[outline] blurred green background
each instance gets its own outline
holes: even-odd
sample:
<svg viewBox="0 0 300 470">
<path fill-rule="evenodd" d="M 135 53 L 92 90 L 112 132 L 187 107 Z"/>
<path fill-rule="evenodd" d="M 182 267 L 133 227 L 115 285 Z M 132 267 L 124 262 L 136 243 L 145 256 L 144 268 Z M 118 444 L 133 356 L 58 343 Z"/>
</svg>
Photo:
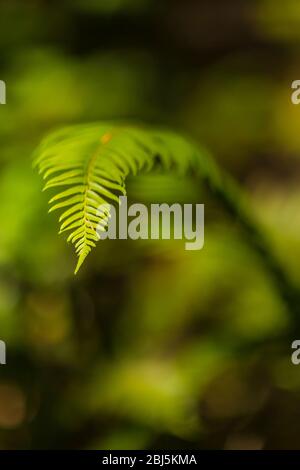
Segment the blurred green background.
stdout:
<svg viewBox="0 0 300 470">
<path fill-rule="evenodd" d="M 239 227 L 202 188 L 171 176 L 134 178 L 128 188 L 133 201 L 206 203 L 205 248 L 200 252 L 187 252 L 180 241 L 100 241 L 78 276 L 72 276 L 75 263 L 73 251 L 58 234 L 57 216 L 47 213 L 48 194 L 41 193 L 41 179 L 32 169 L 31 154 L 42 138 L 52 130 L 68 124 L 115 118 L 168 126 L 188 134 L 211 151 L 220 165 L 233 175 L 248 192 L 250 205 L 269 237 L 270 243 L 291 279 L 300 286 L 300 192 L 299 183 L 300 151 L 300 107 L 291 104 L 291 82 L 300 78 L 300 2 L 291 0 L 282 3 L 269 0 L 59 0 L 0 0 L 0 78 L 7 82 L 7 104 L 0 107 L 0 338 L 7 343 L 7 365 L 0 367 L 0 449 L 184 449 L 300 449 L 300 369 L 290 363 L 291 343 L 283 339 L 290 329 L 296 340 L 300 335 L 259 257 L 249 247 Z"/>
</svg>

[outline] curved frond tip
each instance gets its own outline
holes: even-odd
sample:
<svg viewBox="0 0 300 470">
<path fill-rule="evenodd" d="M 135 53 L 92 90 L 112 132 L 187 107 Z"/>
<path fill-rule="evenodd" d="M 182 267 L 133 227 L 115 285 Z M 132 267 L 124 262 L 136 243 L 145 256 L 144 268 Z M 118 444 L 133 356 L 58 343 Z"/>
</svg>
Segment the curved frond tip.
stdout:
<svg viewBox="0 0 300 470">
<path fill-rule="evenodd" d="M 168 171 L 174 168 L 179 174 L 184 174 L 192 168 L 200 168 L 205 173 L 208 160 L 204 157 L 199 159 L 199 153 L 195 147 L 183 138 L 174 133 L 138 127 L 122 126 L 109 123 L 99 123 L 88 125 L 79 125 L 66 128 L 52 134 L 43 141 L 37 150 L 34 163 L 45 181 L 44 190 L 53 188 L 56 192 L 49 202 L 50 206 L 49 212 L 60 210 L 60 233 L 68 232 L 68 242 L 73 242 L 78 258 L 75 275 L 79 270 L 85 259 L 100 238 L 99 233 L 107 228 L 109 216 L 109 209 L 104 209 L 109 204 L 119 201 L 119 195 L 126 195 L 125 180 L 130 173 L 134 175 L 141 171 L 148 171 L 158 164 Z"/>
</svg>

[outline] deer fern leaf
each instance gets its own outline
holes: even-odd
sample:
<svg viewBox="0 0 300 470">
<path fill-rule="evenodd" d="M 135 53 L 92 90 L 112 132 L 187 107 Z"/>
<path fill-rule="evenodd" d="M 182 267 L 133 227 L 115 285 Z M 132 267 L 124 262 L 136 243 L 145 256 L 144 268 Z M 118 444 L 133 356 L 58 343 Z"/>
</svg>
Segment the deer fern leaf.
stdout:
<svg viewBox="0 0 300 470">
<path fill-rule="evenodd" d="M 125 183 L 126 177 L 130 174 L 134 175 L 141 171 L 149 171 L 155 166 L 160 166 L 167 171 L 173 169 L 182 175 L 193 169 L 200 169 L 204 174 L 208 171 L 209 159 L 203 154 L 199 159 L 199 152 L 194 145 L 175 133 L 144 128 L 115 125 L 111 123 L 99 123 L 88 125 L 79 125 L 66 128 L 52 134 L 42 142 L 36 152 L 35 163 L 45 182 L 44 190 L 54 188 L 57 192 L 50 200 L 50 212 L 60 210 L 60 233 L 69 232 L 68 241 L 74 244 L 78 260 L 75 272 L 76 274 L 87 256 L 100 238 L 99 231 L 106 229 L 109 218 L 109 204 L 119 201 L 119 196 L 126 193 Z"/>
</svg>

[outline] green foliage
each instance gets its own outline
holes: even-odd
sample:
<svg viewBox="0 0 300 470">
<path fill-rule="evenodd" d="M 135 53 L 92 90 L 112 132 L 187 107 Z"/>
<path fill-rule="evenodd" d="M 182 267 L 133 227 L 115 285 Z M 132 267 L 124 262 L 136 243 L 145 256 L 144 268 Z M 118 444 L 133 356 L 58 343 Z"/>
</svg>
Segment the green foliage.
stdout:
<svg viewBox="0 0 300 470">
<path fill-rule="evenodd" d="M 44 189 L 54 188 L 59 191 L 49 200 L 51 206 L 49 211 L 62 210 L 59 218 L 60 226 L 60 233 L 69 232 L 67 241 L 74 244 L 78 259 L 75 271 L 75 275 L 100 237 L 99 232 L 107 230 L 111 202 L 119 203 L 119 196 L 126 193 L 125 181 L 128 175 L 135 175 L 140 172 L 147 172 L 158 168 L 167 172 L 174 171 L 180 175 L 193 173 L 196 178 L 206 185 L 230 216 L 238 220 L 250 244 L 259 255 L 292 313 L 298 323 L 298 292 L 292 284 L 274 255 L 261 229 L 253 219 L 240 189 L 225 173 L 220 171 L 212 159 L 195 145 L 176 133 L 138 126 L 131 126 L 107 122 L 74 126 L 63 129 L 52 134 L 42 142 L 36 153 L 35 163 L 46 182 Z"/>
<path fill-rule="evenodd" d="M 35 163 L 46 182 L 44 189 L 55 188 L 59 190 L 50 200 L 51 207 L 50 212 L 59 209 L 64 209 L 59 219 L 60 225 L 60 233 L 69 231 L 68 241 L 74 244 L 79 259 L 75 270 L 75 275 L 87 256 L 100 238 L 99 231 L 106 229 L 110 215 L 109 206 L 113 201 L 118 203 L 120 194 L 126 195 L 125 180 L 129 174 L 135 175 L 139 172 L 152 170 L 156 167 L 162 168 L 167 171 L 174 170 L 180 174 L 185 174 L 192 170 L 205 172 L 208 166 L 209 160 L 205 153 L 200 154 L 196 147 L 177 134 L 165 131 L 105 123 L 87 125 L 73 126 L 54 133 L 44 140 L 37 151 Z"/>
</svg>

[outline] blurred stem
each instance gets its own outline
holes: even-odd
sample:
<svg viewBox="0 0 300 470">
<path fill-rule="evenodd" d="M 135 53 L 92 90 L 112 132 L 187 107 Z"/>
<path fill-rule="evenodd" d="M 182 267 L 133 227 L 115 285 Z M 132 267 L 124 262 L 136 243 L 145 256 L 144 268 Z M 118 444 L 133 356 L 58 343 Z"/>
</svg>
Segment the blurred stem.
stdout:
<svg viewBox="0 0 300 470">
<path fill-rule="evenodd" d="M 277 290 L 286 306 L 288 311 L 291 324 L 291 333 L 300 330 L 300 292 L 298 287 L 294 285 L 274 253 L 265 235 L 263 230 L 255 220 L 250 211 L 243 192 L 238 186 L 225 172 L 221 172 L 214 162 L 210 160 L 209 165 L 204 176 L 205 182 L 210 191 L 223 206 L 230 215 L 238 221 L 246 236 L 249 244 L 260 257 L 266 269 L 269 273 Z"/>
</svg>

